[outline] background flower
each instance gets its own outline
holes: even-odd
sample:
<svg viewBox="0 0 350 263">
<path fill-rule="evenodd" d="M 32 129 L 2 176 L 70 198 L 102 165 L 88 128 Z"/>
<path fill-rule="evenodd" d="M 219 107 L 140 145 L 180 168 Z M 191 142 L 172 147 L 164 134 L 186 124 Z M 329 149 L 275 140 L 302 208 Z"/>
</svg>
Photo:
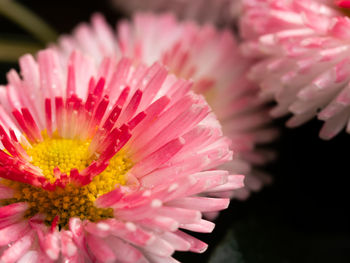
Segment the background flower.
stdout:
<svg viewBox="0 0 350 263">
<path fill-rule="evenodd" d="M 274 117 L 282 116 L 290 112 L 294 115 L 286 124 L 290 127 L 299 126 L 316 116 L 325 123 L 320 133 L 321 138 L 330 139 L 340 132 L 345 126 L 349 133 L 349 124 L 350 110 L 348 97 L 349 71 L 349 35 L 347 31 L 350 25 L 349 18 L 337 7 L 333 1 L 244 1 L 244 14 L 241 21 L 241 32 L 246 41 L 242 46 L 243 51 L 248 56 L 262 59 L 251 69 L 250 77 L 261 85 L 261 96 L 269 99 L 274 98 L 278 104 L 271 112 Z"/>
<path fill-rule="evenodd" d="M 233 25 L 240 12 L 241 0 L 195 0 L 190 2 L 182 0 L 149 0 L 143 1 L 133 0 L 129 1 L 111 0 L 111 1 L 116 7 L 125 11 L 129 14 L 139 11 L 166 12 L 171 12 L 181 19 L 191 19 L 201 23 L 211 23 L 219 25 Z"/>
</svg>

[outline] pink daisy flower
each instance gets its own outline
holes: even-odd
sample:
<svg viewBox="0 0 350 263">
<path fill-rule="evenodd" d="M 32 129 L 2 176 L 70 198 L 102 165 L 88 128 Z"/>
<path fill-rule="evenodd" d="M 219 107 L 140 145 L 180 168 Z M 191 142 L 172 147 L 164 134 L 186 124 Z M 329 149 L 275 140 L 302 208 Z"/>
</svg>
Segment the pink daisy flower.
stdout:
<svg viewBox="0 0 350 263">
<path fill-rule="evenodd" d="M 320 138 L 329 139 L 336 135 L 345 127 L 350 133 L 350 62 L 349 58 L 350 38 L 349 32 L 350 26 L 350 20 L 333 1 L 327 0 L 318 1 L 314 0 L 279 1 L 269 0 L 246 0 L 244 4 L 244 14 L 241 21 L 241 34 L 246 40 L 242 46 L 243 52 L 248 56 L 261 59 L 251 70 L 250 77 L 260 84 L 262 97 L 276 99 L 277 105 L 271 112 L 274 117 L 282 116 L 290 112 L 294 115 L 286 124 L 291 127 L 298 126 L 317 116 L 321 120 L 325 122 L 320 132 Z M 340 1 L 343 6 L 348 1 Z"/>
<path fill-rule="evenodd" d="M 132 14 L 136 11 L 168 12 L 174 13 L 179 19 L 190 19 L 195 20 L 201 23 L 205 23 L 207 22 L 219 25 L 229 25 L 234 23 L 240 13 L 241 5 L 241 0 L 194 0 L 190 1 L 182 0 L 131 0 L 127 1 L 117 0 L 112 0 L 112 2 L 116 8 L 121 9 L 129 14 Z"/>
<path fill-rule="evenodd" d="M 101 15 L 94 15 L 91 25 L 81 24 L 74 31 L 72 35 L 61 37 L 58 50 L 66 57 L 73 49 L 78 49 L 91 56 L 98 62 L 107 56 L 112 57 L 118 57 L 122 54 L 133 58 L 136 63 L 142 62 L 150 65 L 156 61 L 160 61 L 164 65 L 174 74 L 185 79 L 190 79 L 194 81 L 193 91 L 204 95 L 223 126 L 224 134 L 233 141 L 232 146 L 236 154 L 235 160 L 226 164 L 224 168 L 229 170 L 233 173 L 241 173 L 246 174 L 245 188 L 239 190 L 226 193 L 227 196 L 235 196 L 242 199 L 246 198 L 251 190 L 257 191 L 266 183 L 270 181 L 267 175 L 259 171 L 251 171 L 251 164 L 261 165 L 272 158 L 273 154 L 267 150 L 259 152 L 254 149 L 257 144 L 269 142 L 276 136 L 276 131 L 267 126 L 271 120 L 268 114 L 268 110 L 257 96 L 258 88 L 245 78 L 245 74 L 252 62 L 242 57 L 235 39 L 231 32 L 227 30 L 218 31 L 211 25 L 200 26 L 191 22 L 179 23 L 171 14 L 156 15 L 139 13 L 135 15 L 132 21 L 123 21 L 118 24 L 116 34 Z"/>
<path fill-rule="evenodd" d="M 28 54 L 20 59 L 21 77 L 12 69 L 8 74 L 8 86 L 0 88 L 0 129 L 2 148 L 0 158 L 0 262 L 178 262 L 170 256 L 177 250 L 202 253 L 207 245 L 179 229 L 208 233 L 212 231 L 214 224 L 201 218 L 201 213 L 222 210 L 228 206 L 229 199 L 204 197 L 211 193 L 242 187 L 243 177 L 212 168 L 231 159 L 231 152 L 226 138 L 222 136 L 220 126 L 202 97 L 190 92 L 191 83 L 168 74 L 165 68 L 156 63 L 149 67 L 141 65 L 133 66 L 130 60 L 107 58 L 98 64 L 78 52 L 73 52 L 66 63 L 62 63 L 56 52 L 49 49 L 38 53 L 37 60 Z"/>
</svg>

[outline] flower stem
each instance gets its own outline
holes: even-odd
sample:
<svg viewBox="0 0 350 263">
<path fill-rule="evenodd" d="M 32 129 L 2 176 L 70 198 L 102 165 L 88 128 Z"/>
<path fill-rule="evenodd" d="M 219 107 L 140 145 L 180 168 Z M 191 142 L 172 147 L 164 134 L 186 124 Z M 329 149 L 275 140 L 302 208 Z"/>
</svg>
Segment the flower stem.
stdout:
<svg viewBox="0 0 350 263">
<path fill-rule="evenodd" d="M 50 26 L 46 24 L 44 20 L 39 17 L 30 10 L 22 5 L 13 0 L 0 0 L 0 14 L 8 18 L 17 24 L 37 38 L 39 40 L 46 44 L 57 39 L 57 33 Z"/>
<path fill-rule="evenodd" d="M 38 51 L 39 49 L 43 48 L 42 46 L 34 42 L 19 40 L 21 41 L 15 40 L 5 40 L 1 39 L 0 42 L 0 61 L 3 62 L 16 62 L 18 59 L 18 57 L 26 53 L 34 53 Z"/>
</svg>

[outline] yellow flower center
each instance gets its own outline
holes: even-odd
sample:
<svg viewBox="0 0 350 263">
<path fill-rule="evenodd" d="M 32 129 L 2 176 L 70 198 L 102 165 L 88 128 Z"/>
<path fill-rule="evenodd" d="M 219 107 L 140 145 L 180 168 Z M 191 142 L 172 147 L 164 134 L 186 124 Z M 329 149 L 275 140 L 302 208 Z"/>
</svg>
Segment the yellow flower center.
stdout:
<svg viewBox="0 0 350 263">
<path fill-rule="evenodd" d="M 38 213 L 46 215 L 45 222 L 49 225 L 55 217 L 59 215 L 59 220 L 58 225 L 62 228 L 67 228 L 70 217 L 77 217 L 95 222 L 107 218 L 113 217 L 113 209 L 107 209 L 99 208 L 94 205 L 95 200 L 100 196 L 112 190 L 117 186 L 126 185 L 126 174 L 132 166 L 131 161 L 124 156 L 126 155 L 119 151 L 109 162 L 109 166 L 100 174 L 93 178 L 92 182 L 86 186 L 80 187 L 70 184 L 63 188 L 58 187 L 53 191 L 49 191 L 26 184 L 3 179 L 2 183 L 14 189 L 15 193 L 13 198 L 5 200 L 2 205 L 5 205 L 20 202 L 26 202 L 30 205 L 25 217 L 31 217 Z M 41 169 L 44 176 L 52 182 L 56 180 L 54 176 L 53 169 L 58 167 L 62 173 L 69 175 L 71 169 L 75 168 L 80 171 L 89 166 L 96 156 L 89 157 L 90 155 L 88 149 L 91 141 L 81 141 L 73 139 L 66 139 L 55 136 L 51 138 L 45 136 L 43 141 L 34 145 L 26 150 L 28 154 L 32 159 L 31 163 Z"/>
<path fill-rule="evenodd" d="M 43 142 L 35 144 L 32 148 L 28 148 L 27 151 L 28 155 L 32 157 L 32 164 L 33 164 L 41 169 L 44 176 L 52 182 L 54 182 L 55 178 L 53 174 L 53 169 L 58 167 L 62 173 L 70 173 L 71 169 L 75 168 L 80 171 L 87 167 L 90 163 L 89 158 L 88 148 L 90 143 L 89 141 L 84 142 L 77 140 L 58 138 L 46 138 Z"/>
</svg>

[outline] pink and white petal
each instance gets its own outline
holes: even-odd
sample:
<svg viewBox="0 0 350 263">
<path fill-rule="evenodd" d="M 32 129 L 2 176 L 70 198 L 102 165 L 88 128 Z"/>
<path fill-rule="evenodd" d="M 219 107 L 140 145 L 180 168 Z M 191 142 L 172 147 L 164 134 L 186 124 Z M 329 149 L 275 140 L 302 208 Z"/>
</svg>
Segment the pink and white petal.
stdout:
<svg viewBox="0 0 350 263">
<path fill-rule="evenodd" d="M 197 253 L 201 253 L 205 252 L 208 246 L 208 245 L 201 241 L 181 231 L 176 231 L 175 234 L 182 238 L 191 244 L 190 252 L 191 251 Z"/>
<path fill-rule="evenodd" d="M 88 234 L 86 240 L 87 238 L 87 245 L 89 246 L 90 250 L 94 255 L 99 262 L 113 262 L 116 260 L 116 256 L 112 249 L 110 248 L 104 240 L 98 237 L 91 234 Z"/>
<path fill-rule="evenodd" d="M 29 250 L 33 243 L 35 239 L 35 235 L 33 231 L 31 231 L 15 242 L 13 243 L 11 247 L 7 248 L 1 256 L 0 258 L 1 262 L 8 263 L 13 263 L 20 259 Z"/>
<path fill-rule="evenodd" d="M 118 238 L 111 236 L 110 236 L 105 239 L 107 243 L 116 253 L 115 253 L 117 261 L 123 263 L 148 263 L 148 261 L 141 252 L 141 251 L 124 241 Z"/>
<path fill-rule="evenodd" d="M 0 246 L 4 246 L 11 243 L 12 242 L 18 240 L 30 230 L 28 223 L 25 221 L 20 221 L 22 222 L 12 224 L 8 226 L 1 229 L 0 230 Z"/>
</svg>

